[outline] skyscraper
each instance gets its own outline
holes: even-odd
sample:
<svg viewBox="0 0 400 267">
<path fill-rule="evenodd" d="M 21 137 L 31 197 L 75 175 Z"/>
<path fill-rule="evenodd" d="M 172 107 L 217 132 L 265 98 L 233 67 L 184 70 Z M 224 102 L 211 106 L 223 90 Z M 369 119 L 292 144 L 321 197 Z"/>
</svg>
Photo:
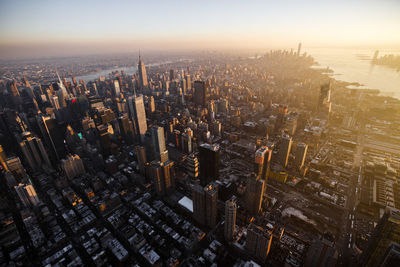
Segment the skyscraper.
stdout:
<svg viewBox="0 0 400 267">
<path fill-rule="evenodd" d="M 42 117 L 43 123 L 45 128 L 46 134 L 50 143 L 50 146 L 53 150 L 56 159 L 59 160 L 64 157 L 65 157 L 66 153 L 64 142 L 64 137 L 63 133 L 65 132 L 64 128 L 62 124 L 57 123 L 57 121 L 49 116 L 44 116 L 46 117 Z"/>
<path fill-rule="evenodd" d="M 384 256 L 386 251 L 392 242 L 400 243 L 400 211 L 395 209 L 388 208 L 383 216 L 380 220 L 368 242 L 368 246 L 363 252 L 361 259 L 361 266 L 378 266 L 378 263 L 382 260 Z"/>
<path fill-rule="evenodd" d="M 185 80 L 184 78 L 180 81 L 180 85 L 182 90 L 181 91 L 183 99 L 185 94 L 186 96 L 187 89 L 187 85 Z"/>
<path fill-rule="evenodd" d="M 61 167 L 65 173 L 69 180 L 80 174 L 86 173 L 85 172 L 84 166 L 82 161 L 78 155 L 67 155 L 69 156 L 66 159 L 62 159 L 61 162 Z"/>
<path fill-rule="evenodd" d="M 200 159 L 200 185 L 204 186 L 218 179 L 219 177 L 220 153 L 220 149 L 218 145 L 212 145 L 206 143 L 199 145 Z"/>
<path fill-rule="evenodd" d="M 196 222 L 202 225 L 204 224 L 205 218 L 205 203 L 204 190 L 202 186 L 198 185 L 194 185 L 192 189 L 193 212 L 193 216 Z"/>
<path fill-rule="evenodd" d="M 48 165 L 46 166 L 51 167 L 51 164 L 47 153 L 40 138 L 35 137 L 29 132 L 24 132 L 23 135 L 24 140 L 20 143 L 20 147 L 24 155 L 26 162 L 28 163 L 32 170 L 37 170 L 43 166 L 43 164 Z"/>
<path fill-rule="evenodd" d="M 10 91 L 10 92 L 14 97 L 16 96 L 20 96 L 19 90 L 18 90 L 16 81 L 14 80 L 7 83 L 8 90 Z"/>
<path fill-rule="evenodd" d="M 50 95 L 50 101 L 54 109 L 55 108 L 57 110 L 59 110 L 61 108 L 60 105 L 58 96 L 56 96 Z"/>
<path fill-rule="evenodd" d="M 185 74 L 186 88 L 187 90 L 191 90 L 192 86 L 191 85 L 191 77 L 188 73 L 186 76 Z"/>
<path fill-rule="evenodd" d="M 139 55 L 139 59 L 138 66 L 139 76 L 140 86 L 142 89 L 148 87 L 148 81 L 147 77 L 146 68 L 144 63 L 140 54 Z"/>
<path fill-rule="evenodd" d="M 135 122 L 136 129 L 135 130 L 136 134 L 140 135 L 140 139 L 143 143 L 147 128 L 147 126 L 146 115 L 144 106 L 143 95 L 138 95 L 140 96 L 129 96 L 128 99 L 128 103 L 129 111 L 133 121 Z"/>
<path fill-rule="evenodd" d="M 118 80 L 114 80 L 113 84 L 114 86 L 114 96 L 116 97 L 120 97 L 120 85 Z"/>
<path fill-rule="evenodd" d="M 136 154 L 139 166 L 140 173 L 143 175 L 145 175 L 145 165 L 147 162 L 146 154 L 145 149 L 143 146 L 136 146 Z"/>
<path fill-rule="evenodd" d="M 161 162 L 166 162 L 164 161 L 168 160 L 168 152 L 166 149 L 165 141 L 164 128 L 157 126 L 153 126 L 151 129 L 153 142 L 155 146 L 155 151 L 157 155 L 157 158 L 160 158 Z"/>
<path fill-rule="evenodd" d="M 224 235 L 226 240 L 230 241 L 233 239 L 236 225 L 236 218 L 237 208 L 236 199 L 237 198 L 233 197 L 232 198 L 226 201 L 225 204 L 225 214 L 224 231 Z"/>
<path fill-rule="evenodd" d="M 134 124 L 129 118 L 128 114 L 126 113 L 123 114 L 123 115 L 118 118 L 119 123 L 120 127 L 122 130 L 122 134 L 124 138 L 127 143 L 131 143 L 133 141 L 134 131 Z"/>
<path fill-rule="evenodd" d="M 173 192 L 175 188 L 175 165 L 173 161 L 169 160 L 162 162 L 162 167 L 164 183 L 164 190 L 167 195 Z"/>
<path fill-rule="evenodd" d="M 300 43 L 299 42 L 297 52 L 297 56 L 301 56 L 300 55 L 302 44 Z"/>
<path fill-rule="evenodd" d="M 199 106 L 205 107 L 206 106 L 207 96 L 207 87 L 205 82 L 203 81 L 195 81 L 194 84 L 194 90 L 193 99 L 195 104 Z"/>
<path fill-rule="evenodd" d="M 62 107 L 66 107 L 66 100 L 68 99 L 69 95 L 67 90 L 64 85 L 64 84 L 61 79 L 57 71 L 56 73 L 58 78 L 58 82 L 54 84 L 54 88 L 55 86 L 58 90 L 57 89 L 57 93 L 59 100 L 60 104 Z"/>
<path fill-rule="evenodd" d="M 270 166 L 270 162 L 272 153 L 272 150 L 265 146 L 262 146 L 256 151 L 255 156 L 255 171 L 261 180 L 262 179 L 267 179 L 269 175 Z"/>
<path fill-rule="evenodd" d="M 285 168 L 286 168 L 288 161 L 289 156 L 291 149 L 292 144 L 293 142 L 291 137 L 287 135 L 284 135 L 282 138 L 280 146 L 278 153 L 278 162 Z"/>
<path fill-rule="evenodd" d="M 317 108 L 319 112 L 324 114 L 329 115 L 329 114 L 331 110 L 331 103 L 330 99 L 331 93 L 331 83 L 330 81 L 327 83 L 322 85 L 320 89 L 320 94 L 319 96 Z"/>
<path fill-rule="evenodd" d="M 198 159 L 194 154 L 190 154 L 186 159 L 186 170 L 189 176 L 192 180 L 196 180 L 198 179 L 199 171 L 199 164 Z"/>
<path fill-rule="evenodd" d="M 174 171 L 174 162 L 169 160 L 165 162 L 156 161 L 152 161 L 150 165 L 146 167 L 148 170 L 147 172 L 150 179 L 153 183 L 157 195 L 162 196 L 170 194 L 174 190 L 175 186 L 174 179 L 175 174 Z"/>
<path fill-rule="evenodd" d="M 6 160 L 7 169 L 13 174 L 15 178 L 19 179 L 26 178 L 27 176 L 26 172 L 19 158 L 20 157 L 11 157 Z"/>
<path fill-rule="evenodd" d="M 21 201 L 25 207 L 30 207 L 37 206 L 40 202 L 40 201 L 34 188 L 31 184 L 26 185 L 24 184 L 18 184 L 20 185 L 14 187 Z"/>
<path fill-rule="evenodd" d="M 192 190 L 193 208 L 193 215 L 195 220 L 200 224 L 205 225 L 211 228 L 215 227 L 217 222 L 217 207 L 218 193 L 217 188 L 214 184 L 210 184 L 205 187 L 198 185 L 194 185 Z"/>
<path fill-rule="evenodd" d="M 308 147 L 307 144 L 303 143 L 301 143 L 297 145 L 295 156 L 295 165 L 297 169 L 301 169 L 303 166 L 305 162 L 306 155 Z"/>
<path fill-rule="evenodd" d="M 155 104 L 154 97 L 152 96 L 150 96 L 148 102 L 148 109 L 150 113 L 156 112 L 155 111 Z"/>
<path fill-rule="evenodd" d="M 7 160 L 6 154 L 1 144 L 0 147 L 0 164 L 1 164 L 3 169 L 6 171 L 8 171 L 8 168 L 6 162 L 6 158 Z"/>
<path fill-rule="evenodd" d="M 164 128 L 156 126 L 152 126 L 146 133 L 145 138 L 145 144 L 147 159 L 148 161 L 159 160 L 162 162 L 164 162 L 168 160 L 168 152 L 166 149 L 165 143 Z"/>
<path fill-rule="evenodd" d="M 192 153 L 193 149 L 192 148 L 192 137 L 189 133 L 185 132 L 186 133 L 182 133 L 181 138 L 181 149 L 186 153 Z"/>
<path fill-rule="evenodd" d="M 272 235 L 268 232 L 264 231 L 264 229 L 251 223 L 248 227 L 247 230 L 246 244 L 245 246 L 247 251 L 258 259 L 264 261 L 265 261 L 269 253 L 272 241 Z"/>
<path fill-rule="evenodd" d="M 257 179 L 257 177 L 255 176 L 251 176 L 247 179 L 247 183 L 245 195 L 245 203 L 247 211 L 252 215 L 257 215 L 261 210 L 264 193 L 265 187 L 265 180 L 261 179 Z"/>
<path fill-rule="evenodd" d="M 217 208 L 218 192 L 217 188 L 214 184 L 210 184 L 204 188 L 205 194 L 205 210 L 206 208 L 205 216 L 206 214 L 205 223 L 206 225 L 212 228 L 216 226 L 217 222 L 217 212 L 218 212 Z"/>
</svg>

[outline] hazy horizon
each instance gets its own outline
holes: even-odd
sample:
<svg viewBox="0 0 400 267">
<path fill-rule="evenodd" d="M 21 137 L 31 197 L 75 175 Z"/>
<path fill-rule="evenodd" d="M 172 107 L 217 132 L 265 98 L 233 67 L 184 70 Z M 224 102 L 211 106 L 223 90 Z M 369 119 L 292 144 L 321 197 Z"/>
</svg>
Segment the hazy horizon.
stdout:
<svg viewBox="0 0 400 267">
<path fill-rule="evenodd" d="M 277 3 L 273 1 L 205 1 L 195 4 L 184 1 L 152 1 L 147 2 L 116 1 L 112 3 L 104 1 L 72 1 L 64 2 L 43 0 L 28 2 L 18 0 L 8 2 L 0 0 L 0 59 L 12 59 L 86 55 L 90 54 L 131 53 L 141 49 L 146 51 L 235 50 L 255 50 L 283 48 L 296 48 L 298 41 L 309 47 L 351 47 L 396 48 L 400 47 L 400 35 L 398 31 L 400 27 L 400 2 L 396 1 L 359 0 L 351 1 L 281 1 Z"/>
</svg>

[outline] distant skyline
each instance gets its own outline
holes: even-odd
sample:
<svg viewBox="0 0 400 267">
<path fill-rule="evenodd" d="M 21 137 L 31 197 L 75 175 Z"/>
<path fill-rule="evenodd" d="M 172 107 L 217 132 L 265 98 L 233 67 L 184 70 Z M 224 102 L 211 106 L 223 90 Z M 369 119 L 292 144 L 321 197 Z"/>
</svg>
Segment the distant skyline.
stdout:
<svg viewBox="0 0 400 267">
<path fill-rule="evenodd" d="M 79 55 L 98 53 L 119 53 L 133 52 L 140 48 L 149 51 L 153 50 L 246 49 L 259 49 L 295 47 L 299 41 L 309 46 L 351 46 L 400 48 L 400 1 L 396 0 L 310 1 L 237 1 L 233 0 L 205 1 L 101 1 L 53 1 L 49 0 L 27 1 L 16 0 L 10 1 L 0 0 L 0 59 L 30 57 Z"/>
</svg>

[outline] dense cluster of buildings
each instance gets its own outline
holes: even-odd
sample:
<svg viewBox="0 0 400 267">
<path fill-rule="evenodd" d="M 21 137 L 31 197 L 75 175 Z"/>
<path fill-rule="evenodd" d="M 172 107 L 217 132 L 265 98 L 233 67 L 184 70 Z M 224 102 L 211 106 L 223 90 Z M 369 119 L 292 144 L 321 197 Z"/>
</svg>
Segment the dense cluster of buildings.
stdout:
<svg viewBox="0 0 400 267">
<path fill-rule="evenodd" d="M 392 266 L 398 261 L 399 225 L 399 148 L 389 145 L 397 142 L 399 118 L 364 116 L 353 103 L 361 99 L 373 110 L 369 94 L 349 90 L 320 71 L 309 67 L 314 63 L 312 58 L 301 53 L 297 51 L 272 51 L 262 56 L 253 58 L 241 57 L 233 59 L 226 55 L 206 54 L 194 59 L 156 65 L 148 69 L 140 55 L 137 70 L 133 75 L 117 72 L 88 82 L 62 78 L 57 74 L 53 80 L 35 78 L 31 86 L 28 76 L 21 79 L 0 78 L 0 168 L 1 172 L 0 239 L 0 264 L 5 265 L 126 266 L 341 266 L 352 264 Z M 392 109 L 398 108 L 398 101 L 388 103 Z"/>
</svg>

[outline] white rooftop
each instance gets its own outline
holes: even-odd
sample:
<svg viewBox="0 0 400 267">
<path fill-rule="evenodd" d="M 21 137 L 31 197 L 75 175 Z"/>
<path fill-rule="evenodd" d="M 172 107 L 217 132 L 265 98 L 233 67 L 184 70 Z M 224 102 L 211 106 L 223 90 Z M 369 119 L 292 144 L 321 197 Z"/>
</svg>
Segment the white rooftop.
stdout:
<svg viewBox="0 0 400 267">
<path fill-rule="evenodd" d="M 178 205 L 179 204 L 191 212 L 193 212 L 193 201 L 187 197 L 185 195 L 183 198 L 178 201 Z"/>
</svg>

